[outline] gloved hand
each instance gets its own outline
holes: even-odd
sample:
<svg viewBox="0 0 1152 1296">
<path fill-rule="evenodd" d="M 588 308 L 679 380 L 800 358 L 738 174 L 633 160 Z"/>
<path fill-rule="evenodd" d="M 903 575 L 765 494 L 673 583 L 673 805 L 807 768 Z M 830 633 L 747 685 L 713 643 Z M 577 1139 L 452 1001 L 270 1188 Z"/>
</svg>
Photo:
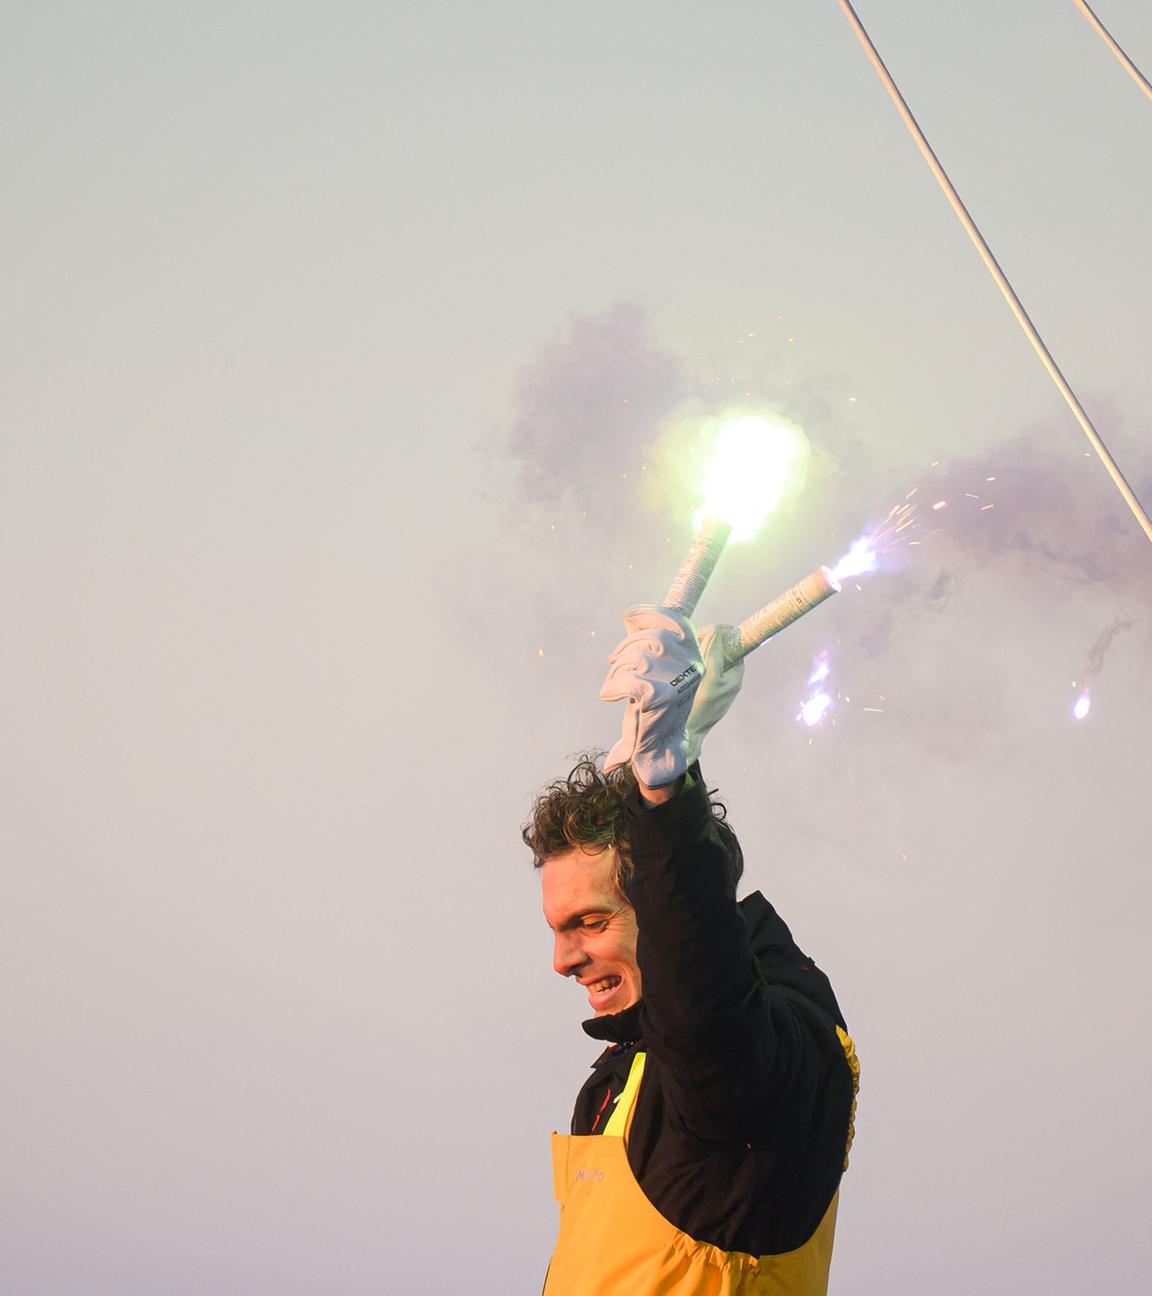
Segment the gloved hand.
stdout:
<svg viewBox="0 0 1152 1296">
<path fill-rule="evenodd" d="M 699 759 L 704 737 L 727 712 L 742 686 L 744 670 L 743 659 L 725 669 L 725 646 L 739 644 L 739 629 L 731 626 L 719 625 L 706 628 L 699 633 L 699 644 L 704 663 L 704 673 L 702 681 L 696 692 L 687 724 L 688 765 Z"/>
<path fill-rule="evenodd" d="M 608 754 L 604 767 L 607 772 L 630 761 L 639 780 L 652 788 L 674 783 L 688 768 L 685 726 L 704 668 L 693 628 L 687 618 L 672 609 L 650 605 L 634 605 L 623 614 L 628 635 L 611 654 L 609 671 L 599 694 L 606 701 L 627 701 L 621 737 Z"/>
</svg>

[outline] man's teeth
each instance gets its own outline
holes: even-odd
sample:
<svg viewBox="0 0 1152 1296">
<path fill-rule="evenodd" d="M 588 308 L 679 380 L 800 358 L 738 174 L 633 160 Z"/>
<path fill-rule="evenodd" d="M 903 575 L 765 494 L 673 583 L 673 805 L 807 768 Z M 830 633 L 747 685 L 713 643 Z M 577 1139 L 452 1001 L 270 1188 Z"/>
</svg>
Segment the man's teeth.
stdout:
<svg viewBox="0 0 1152 1296">
<path fill-rule="evenodd" d="M 611 977 L 592 984 L 588 988 L 591 993 L 599 993 L 612 988 L 619 984 L 620 978 L 616 977 Z"/>
</svg>

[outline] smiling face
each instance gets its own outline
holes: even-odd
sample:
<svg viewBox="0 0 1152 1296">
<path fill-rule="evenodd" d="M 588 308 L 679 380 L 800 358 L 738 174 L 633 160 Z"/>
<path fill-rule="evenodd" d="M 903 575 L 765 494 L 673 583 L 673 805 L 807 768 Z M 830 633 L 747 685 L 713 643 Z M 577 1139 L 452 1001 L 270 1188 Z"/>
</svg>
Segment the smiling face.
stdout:
<svg viewBox="0 0 1152 1296">
<path fill-rule="evenodd" d="M 610 849 L 593 853 L 577 848 L 548 858 L 540 868 L 544 914 L 554 933 L 554 968 L 560 975 L 573 977 L 587 989 L 589 1003 L 596 1016 L 619 1012 L 641 999 L 641 976 L 636 960 L 637 925 L 634 910 L 617 890 L 613 880 L 614 855 Z"/>
</svg>

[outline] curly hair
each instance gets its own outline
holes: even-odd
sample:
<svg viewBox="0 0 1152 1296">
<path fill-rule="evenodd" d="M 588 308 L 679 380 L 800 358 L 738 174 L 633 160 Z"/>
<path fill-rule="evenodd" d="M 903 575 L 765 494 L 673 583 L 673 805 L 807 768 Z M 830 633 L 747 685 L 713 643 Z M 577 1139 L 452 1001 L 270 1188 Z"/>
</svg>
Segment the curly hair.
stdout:
<svg viewBox="0 0 1152 1296">
<path fill-rule="evenodd" d="M 578 847 L 593 855 L 610 848 L 614 853 L 613 881 L 618 891 L 626 899 L 633 868 L 623 804 L 638 782 L 629 765 L 621 766 L 607 773 L 602 770 L 603 751 L 594 750 L 583 753 L 567 776 L 549 783 L 535 798 L 529 820 L 522 826 L 522 838 L 533 854 L 535 868 L 541 868 L 549 858 Z M 714 798 L 714 790 L 707 790 L 714 824 L 727 852 L 729 880 L 734 889 L 743 873 L 743 853 L 727 818 L 726 806 Z"/>
</svg>

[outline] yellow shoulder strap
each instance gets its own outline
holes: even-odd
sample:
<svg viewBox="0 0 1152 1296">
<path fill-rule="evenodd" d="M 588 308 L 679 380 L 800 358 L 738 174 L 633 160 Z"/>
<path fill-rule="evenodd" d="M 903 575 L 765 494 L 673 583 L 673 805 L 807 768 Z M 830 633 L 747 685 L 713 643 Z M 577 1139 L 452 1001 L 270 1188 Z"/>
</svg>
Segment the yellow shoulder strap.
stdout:
<svg viewBox="0 0 1152 1296">
<path fill-rule="evenodd" d="M 631 1065 L 626 1083 L 615 1105 L 613 1112 L 604 1129 L 604 1135 L 622 1137 L 626 1135 L 635 1101 L 643 1075 L 646 1056 L 645 1052 L 639 1051 L 635 1056 Z M 860 1073 L 860 1066 L 853 1040 L 843 1029 L 837 1026 L 837 1034 L 852 1074 L 853 1091 L 845 1153 L 844 1168 L 848 1167 L 848 1156 L 853 1142 L 855 1130 L 854 1126 Z"/>
<path fill-rule="evenodd" d="M 851 1038 L 841 1027 L 837 1026 L 837 1033 L 852 1075 L 852 1097 L 843 1169 L 847 1170 L 849 1157 L 855 1134 L 855 1120 L 860 1078 L 860 1063 L 856 1053 L 854 1042 Z"/>
<path fill-rule="evenodd" d="M 613 1112 L 604 1129 L 604 1135 L 622 1137 L 626 1134 L 629 1118 L 643 1074 L 646 1054 L 640 1050 L 633 1059 L 625 1086 L 616 1102 Z"/>
</svg>

